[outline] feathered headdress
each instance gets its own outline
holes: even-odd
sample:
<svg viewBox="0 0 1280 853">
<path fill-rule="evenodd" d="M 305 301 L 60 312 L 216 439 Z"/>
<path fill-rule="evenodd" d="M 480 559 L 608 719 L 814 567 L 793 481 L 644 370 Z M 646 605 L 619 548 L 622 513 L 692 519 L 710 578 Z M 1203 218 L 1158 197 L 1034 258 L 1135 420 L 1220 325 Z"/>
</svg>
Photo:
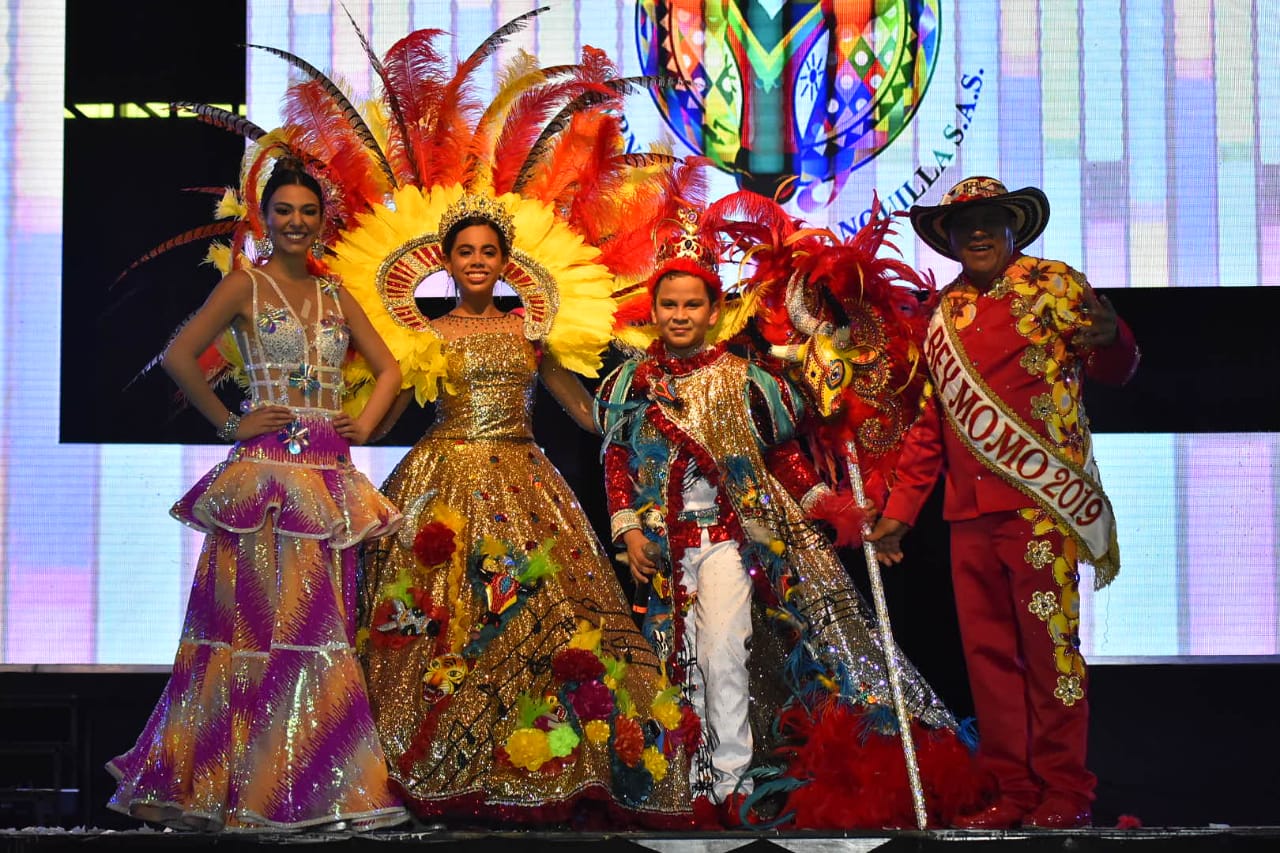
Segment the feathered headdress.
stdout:
<svg viewBox="0 0 1280 853">
<path fill-rule="evenodd" d="M 668 82 L 655 77 L 622 78 L 604 52 L 584 46 L 580 63 L 542 68 L 522 50 L 501 71 L 497 93 L 487 105 L 475 95 L 475 73 L 506 41 L 546 8 L 524 13 L 497 30 L 453 68 L 436 44 L 443 32 L 426 28 L 406 35 L 379 58 L 357 26 L 356 30 L 381 89 L 361 109 L 341 87 L 305 60 L 281 49 L 251 44 L 287 61 L 303 75 L 285 93 L 284 124 L 270 132 L 216 107 L 187 104 L 204 121 L 245 135 L 249 142 L 238 188 L 222 206 L 233 218 L 168 242 L 227 236 L 231 241 L 210 253 L 224 271 L 253 261 L 247 251 L 253 236 L 263 234 L 258 199 L 273 160 L 286 155 L 300 160 L 325 188 L 330 270 L 342 277 L 392 351 L 420 401 L 435 398 L 443 371 L 439 341 L 412 297 L 418 282 L 442 268 L 441 235 L 459 216 L 480 213 L 511 236 L 511 262 L 502 275 L 525 302 L 525 336 L 541 341 L 566 367 L 594 376 L 611 335 L 614 290 L 641 279 L 652 266 L 651 227 L 669 213 L 667 175 L 681 163 L 668 152 L 627 153 L 620 110 L 626 95 Z M 348 384 L 358 389 L 368 377 L 357 362 L 348 372 Z"/>
<path fill-rule="evenodd" d="M 927 387 L 927 375 L 921 363 L 921 347 L 929 317 L 937 298 L 934 282 L 921 278 L 910 265 L 892 256 L 892 222 L 888 217 L 876 215 L 853 236 L 843 240 L 828 229 L 796 229 L 781 245 L 773 247 L 779 267 L 788 271 L 781 288 L 775 274 L 761 291 L 754 322 L 761 336 L 771 345 L 771 355 L 793 366 L 793 372 L 812 400 L 818 415 L 813 436 L 816 457 L 831 478 L 837 480 L 850 442 L 856 451 L 869 496 L 881 503 L 906 430 L 914 420 Z"/>
<path fill-rule="evenodd" d="M 719 318 L 706 335 L 709 343 L 726 341 L 738 335 L 759 308 L 760 299 L 778 278 L 785 282 L 786 273 L 777 267 L 777 255 L 769 247 L 784 244 L 785 236 L 795 230 L 795 222 L 776 202 L 747 190 L 738 191 L 708 204 L 704 201 L 705 183 L 696 172 L 708 161 L 691 158 L 671 173 L 673 182 L 667 196 L 677 208 L 660 222 L 655 232 L 654 269 L 643 283 L 624 288 L 614 294 L 620 305 L 615 316 L 614 338 L 624 349 L 643 350 L 657 337 L 657 329 L 651 322 L 653 288 L 663 276 L 676 271 L 698 276 L 709 284 L 716 299 L 725 294 Z M 723 269 L 737 267 L 737 277 L 727 284 L 722 278 Z"/>
</svg>

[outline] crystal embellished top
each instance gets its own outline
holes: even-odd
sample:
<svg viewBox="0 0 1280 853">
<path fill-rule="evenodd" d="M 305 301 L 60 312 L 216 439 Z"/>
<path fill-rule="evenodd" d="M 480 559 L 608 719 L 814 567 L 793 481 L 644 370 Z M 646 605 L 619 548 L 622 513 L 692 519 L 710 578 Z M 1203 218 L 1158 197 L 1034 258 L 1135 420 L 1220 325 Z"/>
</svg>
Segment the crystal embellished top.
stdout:
<svg viewBox="0 0 1280 853">
<path fill-rule="evenodd" d="M 251 403 L 254 408 L 269 404 L 334 411 L 339 409 L 343 391 L 341 367 L 350 339 L 350 331 L 338 300 L 338 284 L 330 279 L 315 278 L 315 319 L 309 322 L 305 319 L 311 312 L 312 299 L 306 300 L 299 310 L 295 310 L 272 277 L 261 270 L 249 269 L 252 285 L 252 324 L 246 329 L 237 324 L 232 328 L 237 344 L 245 357 L 245 369 L 249 378 Z M 271 290 L 264 293 L 259 284 L 264 278 Z"/>
</svg>

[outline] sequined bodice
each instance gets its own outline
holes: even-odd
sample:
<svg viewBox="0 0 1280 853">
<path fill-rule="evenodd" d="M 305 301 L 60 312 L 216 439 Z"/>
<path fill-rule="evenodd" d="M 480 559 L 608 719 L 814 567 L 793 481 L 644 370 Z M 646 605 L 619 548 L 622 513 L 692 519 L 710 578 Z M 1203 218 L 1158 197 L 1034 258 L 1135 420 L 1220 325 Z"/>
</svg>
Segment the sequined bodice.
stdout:
<svg viewBox="0 0 1280 853">
<path fill-rule="evenodd" d="M 455 393 L 442 395 L 437 402 L 437 419 L 429 433 L 434 437 L 460 439 L 532 439 L 531 419 L 537 363 L 534 351 L 529 341 L 519 334 L 506 332 L 485 332 L 451 339 L 446 344 L 449 380 Z"/>
<path fill-rule="evenodd" d="M 325 279 L 315 279 L 314 314 L 319 319 L 307 322 L 287 300 L 274 280 L 261 270 L 248 270 L 253 281 L 252 324 L 247 328 L 234 328 L 236 341 L 245 359 L 252 405 L 277 404 L 334 411 L 339 408 L 342 394 L 341 368 L 350 340 L 350 331 L 337 298 L 337 284 Z M 303 306 L 301 314 L 312 314 Z"/>
</svg>

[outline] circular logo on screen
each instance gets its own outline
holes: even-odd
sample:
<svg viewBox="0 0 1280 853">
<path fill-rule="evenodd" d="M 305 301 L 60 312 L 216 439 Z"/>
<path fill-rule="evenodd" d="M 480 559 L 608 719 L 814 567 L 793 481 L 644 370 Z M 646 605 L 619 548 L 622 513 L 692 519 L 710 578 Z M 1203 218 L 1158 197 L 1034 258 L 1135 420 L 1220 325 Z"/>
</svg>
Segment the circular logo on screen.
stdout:
<svg viewBox="0 0 1280 853">
<path fill-rule="evenodd" d="M 836 183 L 824 197 L 834 197 L 848 176 L 889 146 L 912 119 L 926 91 L 938 56 L 940 0 L 877 0 L 873 3 L 832 4 L 814 0 L 729 0 L 697 4 L 642 0 L 637 5 L 637 43 L 644 73 L 676 76 L 686 84 L 656 92 L 657 107 L 668 124 L 687 145 L 739 179 L 741 185 L 767 195 L 794 176 L 787 197 L 801 187 L 828 181 Z"/>
</svg>

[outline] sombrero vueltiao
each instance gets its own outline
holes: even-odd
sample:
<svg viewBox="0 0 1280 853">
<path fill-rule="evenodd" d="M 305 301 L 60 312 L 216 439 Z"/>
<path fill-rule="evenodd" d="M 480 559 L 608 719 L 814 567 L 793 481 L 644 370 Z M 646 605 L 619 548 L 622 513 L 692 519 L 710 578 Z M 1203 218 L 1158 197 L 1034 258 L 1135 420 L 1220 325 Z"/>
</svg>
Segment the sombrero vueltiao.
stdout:
<svg viewBox="0 0 1280 853">
<path fill-rule="evenodd" d="M 921 239 L 940 254 L 953 260 L 958 260 L 952 252 L 945 226 L 946 218 L 961 210 L 980 205 L 1003 207 L 1013 215 L 1014 248 L 1020 250 L 1035 240 L 1044 230 L 1049 218 L 1049 205 L 1046 195 L 1038 188 L 1028 187 L 1012 192 L 996 179 L 984 176 L 974 176 L 960 181 L 945 194 L 940 204 L 935 206 L 913 206 L 909 212 L 913 227 Z"/>
</svg>

